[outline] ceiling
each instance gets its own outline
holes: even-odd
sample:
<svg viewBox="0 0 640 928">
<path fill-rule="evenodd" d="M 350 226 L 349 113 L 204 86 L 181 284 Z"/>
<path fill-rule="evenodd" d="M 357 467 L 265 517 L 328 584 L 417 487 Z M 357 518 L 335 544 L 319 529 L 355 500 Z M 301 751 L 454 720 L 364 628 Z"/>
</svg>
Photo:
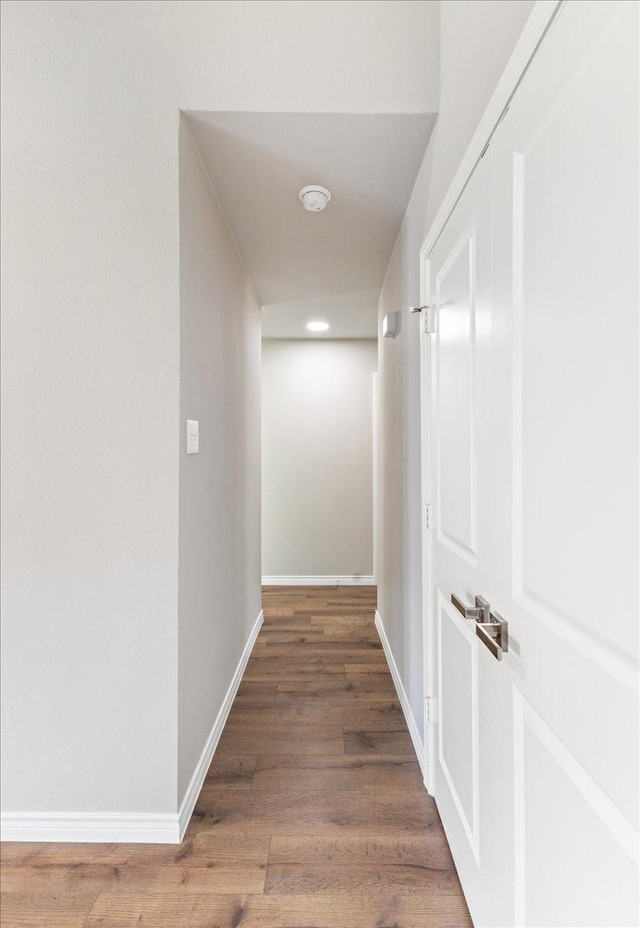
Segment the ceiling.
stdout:
<svg viewBox="0 0 640 928">
<path fill-rule="evenodd" d="M 262 312 L 262 330 L 263 338 L 286 338 L 290 339 L 311 338 L 317 339 L 376 338 L 378 328 L 377 305 L 357 304 L 349 300 L 336 300 L 331 301 L 323 300 L 275 304 L 264 306 Z M 309 332 L 306 328 L 306 323 L 313 320 L 326 321 L 330 328 L 324 332 Z"/>
<path fill-rule="evenodd" d="M 187 115 L 189 127 L 263 307 L 265 337 L 308 337 L 304 322 L 312 318 L 325 318 L 332 325 L 327 337 L 376 337 L 376 304 L 389 259 L 436 116 L 429 114 L 332 114 L 191 112 Z M 333 197 L 324 212 L 307 213 L 297 198 L 300 188 L 314 182 L 329 188 Z"/>
</svg>

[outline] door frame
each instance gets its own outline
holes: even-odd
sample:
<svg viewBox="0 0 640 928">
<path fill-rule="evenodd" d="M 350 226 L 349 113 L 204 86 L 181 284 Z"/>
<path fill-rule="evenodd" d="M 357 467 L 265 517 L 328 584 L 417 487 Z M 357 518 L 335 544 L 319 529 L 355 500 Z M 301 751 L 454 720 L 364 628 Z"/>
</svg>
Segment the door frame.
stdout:
<svg viewBox="0 0 640 928">
<path fill-rule="evenodd" d="M 419 253 L 420 291 L 420 305 L 426 308 L 430 292 L 427 262 L 448 220 L 492 138 L 532 60 L 563 7 L 574 0 L 537 0 L 508 62 L 430 227 Z M 429 425 L 431 421 L 431 339 L 421 323 L 420 347 L 421 487 L 423 664 L 423 690 L 425 701 L 423 740 L 424 750 L 423 762 L 424 782 L 429 793 L 433 794 L 435 781 L 435 759 L 437 747 L 434 722 L 438 715 L 435 666 L 437 641 L 434 615 L 432 611 L 433 598 L 431 532 L 434 521 L 432 513 Z M 426 320 L 428 310 L 423 310 L 423 319 Z"/>
</svg>

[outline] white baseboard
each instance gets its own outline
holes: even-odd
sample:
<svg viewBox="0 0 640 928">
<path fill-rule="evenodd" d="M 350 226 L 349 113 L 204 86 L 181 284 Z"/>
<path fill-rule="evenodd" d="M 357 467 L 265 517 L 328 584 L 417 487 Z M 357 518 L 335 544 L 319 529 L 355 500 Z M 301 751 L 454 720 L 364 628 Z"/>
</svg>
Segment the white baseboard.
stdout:
<svg viewBox="0 0 640 928">
<path fill-rule="evenodd" d="M 374 580 L 373 576 L 355 575 L 346 575 L 342 576 L 328 575 L 320 575 L 316 576 L 308 575 L 292 575 L 290 576 L 264 576 L 262 579 L 263 586 L 324 586 L 363 585 L 363 586 L 374 585 Z"/>
<path fill-rule="evenodd" d="M 212 728 L 183 799 L 178 813 L 179 827 L 179 841 L 181 841 L 188 825 L 209 767 L 231 708 L 245 669 L 263 621 L 263 611 L 261 611 L 252 629 L 218 714 Z"/>
<path fill-rule="evenodd" d="M 421 770 L 424 777 L 424 744 L 421 736 L 397 667 L 379 612 L 375 611 L 375 625 L 378 632 L 403 712 Z"/>
<path fill-rule="evenodd" d="M 203 783 L 263 620 L 262 611 L 253 627 L 222 704 L 186 792 L 178 813 L 155 814 L 71 813 L 2 813 L 0 825 L 2 841 L 54 842 L 129 843 L 158 843 L 179 844 L 187 827 Z"/>
<path fill-rule="evenodd" d="M 2 841 L 97 843 L 179 843 L 178 816 L 174 813 L 156 814 L 66 813 L 2 813 L 1 835 Z"/>
</svg>

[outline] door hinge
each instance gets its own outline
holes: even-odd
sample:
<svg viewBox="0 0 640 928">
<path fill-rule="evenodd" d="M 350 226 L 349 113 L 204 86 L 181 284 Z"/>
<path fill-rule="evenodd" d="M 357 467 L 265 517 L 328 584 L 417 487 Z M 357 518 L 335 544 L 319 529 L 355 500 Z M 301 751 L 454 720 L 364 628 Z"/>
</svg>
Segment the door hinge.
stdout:
<svg viewBox="0 0 640 928">
<path fill-rule="evenodd" d="M 426 697 L 425 701 L 426 705 L 426 720 L 427 724 L 435 724 L 438 720 L 437 714 L 438 710 L 437 699 L 436 697 Z"/>
<path fill-rule="evenodd" d="M 434 331 L 434 306 L 426 306 L 422 308 L 421 319 L 421 330 L 423 334 L 432 334 Z"/>
<path fill-rule="evenodd" d="M 432 334 L 434 331 L 434 313 L 435 307 L 430 305 L 425 305 L 421 306 L 412 306 L 410 309 L 411 313 L 420 313 L 421 320 L 420 327 L 421 334 Z"/>
<path fill-rule="evenodd" d="M 424 506 L 424 524 L 426 529 L 431 529 L 431 504 L 427 502 Z"/>
</svg>

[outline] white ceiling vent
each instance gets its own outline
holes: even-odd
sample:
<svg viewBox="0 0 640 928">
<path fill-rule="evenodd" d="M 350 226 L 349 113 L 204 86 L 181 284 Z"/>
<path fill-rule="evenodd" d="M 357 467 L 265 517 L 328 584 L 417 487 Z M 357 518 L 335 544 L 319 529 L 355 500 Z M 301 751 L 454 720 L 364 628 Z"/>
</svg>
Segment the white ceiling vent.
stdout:
<svg viewBox="0 0 640 928">
<path fill-rule="evenodd" d="M 329 190 L 322 186 L 313 184 L 302 188 L 299 193 L 299 198 L 306 210 L 315 212 L 323 210 L 327 205 L 331 198 L 331 194 Z"/>
</svg>

